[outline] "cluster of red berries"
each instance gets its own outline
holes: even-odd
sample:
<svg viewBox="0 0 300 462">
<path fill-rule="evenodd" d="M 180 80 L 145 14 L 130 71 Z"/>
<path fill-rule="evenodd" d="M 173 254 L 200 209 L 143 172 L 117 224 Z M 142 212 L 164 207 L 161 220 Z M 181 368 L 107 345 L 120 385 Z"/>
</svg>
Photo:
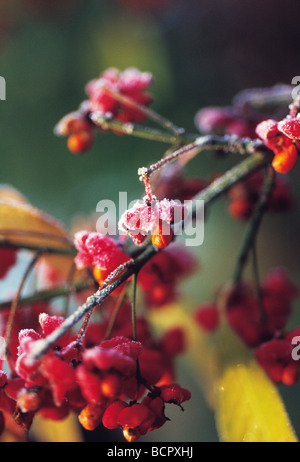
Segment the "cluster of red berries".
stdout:
<svg viewBox="0 0 300 462">
<path fill-rule="evenodd" d="M 190 398 L 190 393 L 176 383 L 175 358 L 185 351 L 185 335 L 180 327 L 167 330 L 160 338 L 154 337 L 149 322 L 142 314 L 136 316 L 136 341 L 132 341 L 131 304 L 126 295 L 119 307 L 119 287 L 104 302 L 87 327 L 83 338 L 79 343 L 78 336 L 70 331 L 62 336 L 41 359 L 32 360 L 36 345 L 43 341 L 64 322 L 64 317 L 53 314 L 51 305 L 40 303 L 20 307 L 14 321 L 9 346 L 8 364 L 11 371 L 11 378 L 1 370 L 0 411 L 1 431 L 8 424 L 16 424 L 26 430 L 30 428 L 36 414 L 52 420 L 64 419 L 69 413 L 77 413 L 80 423 L 88 430 L 93 430 L 101 425 L 111 428 L 120 427 L 127 441 L 134 441 L 146 433 L 162 426 L 168 419 L 165 413 L 167 403 L 181 404 Z M 176 243 L 172 243 L 143 266 L 138 275 L 138 284 L 145 302 L 145 307 L 161 307 L 175 300 L 180 280 L 196 269 L 196 259 L 183 247 Z M 132 260 L 125 250 L 124 240 L 119 240 L 93 232 L 82 231 L 75 234 L 74 242 L 77 252 L 75 263 L 79 270 L 87 268 L 100 286 L 113 271 Z M 157 201 L 154 215 L 168 223 L 173 223 L 177 206 L 182 214 L 182 205 L 171 201 Z M 3 278 L 16 261 L 16 252 L 2 248 L 1 273 Z M 4 337 L 10 310 L 1 310 L 1 324 L 4 329 L 0 332 Z"/>
<path fill-rule="evenodd" d="M 242 111 L 238 104 L 231 107 L 208 107 L 198 111 L 195 117 L 195 123 L 200 132 L 205 134 L 226 135 L 235 135 L 241 138 L 248 137 L 246 138 L 254 139 L 258 137 L 263 140 L 267 147 L 271 149 L 275 154 L 272 164 L 275 171 L 284 174 L 289 172 L 295 165 L 298 159 L 298 155 L 300 136 L 300 120 L 292 104 L 290 114 L 284 119 L 279 121 L 263 116 L 255 111 Z"/>
<path fill-rule="evenodd" d="M 32 360 L 32 354 L 37 344 L 48 336 L 64 322 L 64 317 L 40 313 L 38 329 L 28 328 L 15 332 L 18 343 L 18 351 L 10 365 L 14 374 L 9 379 L 4 371 L 0 370 L 0 410 L 1 430 L 4 430 L 4 421 L 12 419 L 25 430 L 29 429 L 36 414 L 52 420 L 61 420 L 71 412 L 77 413 L 81 424 L 88 430 L 94 430 L 102 423 L 108 428 L 122 427 L 125 438 L 129 441 L 134 441 L 140 436 L 163 425 L 167 420 L 165 413 L 165 403 L 181 404 L 190 398 L 190 393 L 172 381 L 174 377 L 174 358 L 185 350 L 184 334 L 180 328 L 171 329 L 159 340 L 155 339 L 145 318 L 139 318 L 137 335 L 143 337 L 143 341 L 134 341 L 121 335 L 115 335 L 110 339 L 97 342 L 107 325 L 105 321 L 92 323 L 88 328 L 83 344 L 78 342 L 78 336 L 65 333 L 41 359 Z M 129 331 L 128 318 L 130 303 L 125 303 L 121 311 L 120 318 L 114 327 L 114 334 L 121 334 Z M 113 313 L 108 309 L 107 323 Z M 111 301 L 107 304 L 111 307 Z"/>
<path fill-rule="evenodd" d="M 197 112 L 195 118 L 195 124 L 199 131 L 204 134 L 225 135 L 235 135 L 242 138 L 247 137 L 252 139 L 256 138 L 256 132 L 255 132 L 257 124 L 263 119 L 256 114 L 249 118 L 249 114 L 244 114 L 235 107 L 231 106 L 225 107 L 212 106 L 201 109 Z"/>
<path fill-rule="evenodd" d="M 101 126 L 95 124 L 90 117 L 92 113 L 102 114 L 119 122 L 126 123 L 140 123 L 145 121 L 147 115 L 139 108 L 135 108 L 134 102 L 139 106 L 149 106 L 153 99 L 151 95 L 147 93 L 147 89 L 153 83 L 153 75 L 147 72 L 142 72 L 135 68 L 129 68 L 121 72 L 114 68 L 109 68 L 100 75 L 100 77 L 89 82 L 86 86 L 86 92 L 88 99 L 82 102 L 78 110 L 64 116 L 55 127 L 55 133 L 60 136 L 68 136 L 68 147 L 71 152 L 75 154 L 80 154 L 90 149 L 94 141 L 95 132 L 101 130 Z M 115 94 L 118 94 L 124 97 L 133 104 L 118 100 Z"/>
<path fill-rule="evenodd" d="M 153 257 L 150 261 L 145 264 L 139 273 L 138 282 L 144 296 L 145 303 L 148 308 L 160 308 L 175 301 L 178 297 L 178 293 L 181 282 L 195 272 L 197 268 L 197 260 L 191 253 L 187 251 L 185 247 L 177 243 L 172 243 L 170 246 L 164 249 Z"/>
<path fill-rule="evenodd" d="M 256 172 L 230 189 L 227 194 L 228 202 L 228 213 L 237 220 L 246 221 L 252 216 L 256 205 L 261 195 L 264 184 L 264 176 L 262 172 Z M 286 178 L 280 175 L 276 175 L 275 179 L 275 183 L 267 204 L 267 212 L 286 212 L 291 210 L 294 204 L 294 198 L 289 184 Z"/>
<path fill-rule="evenodd" d="M 156 197 L 160 200 L 165 198 L 175 200 L 182 202 L 192 200 L 195 196 L 209 185 L 209 181 L 198 177 L 186 177 L 182 171 L 178 172 L 176 171 L 171 174 L 167 175 L 162 175 L 161 179 L 158 183 L 156 187 L 155 192 Z"/>
<path fill-rule="evenodd" d="M 283 383 L 287 385 L 295 384 L 299 377 L 300 362 L 295 360 L 292 355 L 294 337 L 300 334 L 300 327 L 286 331 L 287 322 L 292 312 L 292 304 L 299 294 L 299 290 L 289 279 L 285 271 L 279 267 L 268 273 L 261 282 L 260 289 L 260 297 L 257 296 L 253 287 L 246 283 L 242 283 L 230 290 L 226 295 L 226 299 L 224 316 L 226 321 L 247 347 L 253 349 L 256 360 L 276 383 Z M 207 304 L 199 306 L 195 312 L 195 318 L 203 330 L 212 332 L 219 327 L 221 314 L 217 304 Z"/>
<path fill-rule="evenodd" d="M 152 244 L 159 248 L 167 247 L 173 239 L 173 232 L 171 226 L 174 223 L 182 221 L 185 217 L 185 208 L 181 202 L 167 199 L 164 199 L 160 201 L 152 200 L 150 205 L 143 201 L 137 201 L 134 206 L 125 212 L 121 217 L 119 223 L 119 230 L 127 232 L 137 246 L 144 243 L 150 233 L 151 235 Z"/>
<path fill-rule="evenodd" d="M 195 257 L 183 246 L 175 242 L 158 253 L 148 262 L 143 266 L 139 272 L 138 279 L 138 285 L 141 289 L 147 307 L 162 307 L 174 301 L 178 294 L 178 286 L 181 281 L 193 273 L 197 267 L 197 262 Z M 75 262 L 79 269 L 86 268 L 90 268 L 93 272 L 96 281 L 101 285 L 113 270 L 131 259 L 124 251 L 121 243 L 108 236 L 104 236 L 98 233 L 83 231 L 75 234 L 75 245 L 78 251 Z M 121 292 L 119 287 L 112 293 L 115 295 Z"/>
<path fill-rule="evenodd" d="M 113 238 L 94 232 L 82 231 L 75 234 L 74 240 L 75 246 L 78 252 L 75 259 L 75 263 L 78 269 L 89 268 L 93 269 L 93 275 L 100 286 L 112 272 L 121 265 L 122 265 L 131 260 L 130 256 L 124 252 L 119 243 Z"/>
</svg>

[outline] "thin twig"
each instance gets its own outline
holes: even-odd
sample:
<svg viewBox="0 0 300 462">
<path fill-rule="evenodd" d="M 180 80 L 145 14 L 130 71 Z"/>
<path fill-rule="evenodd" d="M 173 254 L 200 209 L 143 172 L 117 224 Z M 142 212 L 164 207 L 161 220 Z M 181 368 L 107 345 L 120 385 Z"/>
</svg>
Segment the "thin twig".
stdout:
<svg viewBox="0 0 300 462">
<path fill-rule="evenodd" d="M 239 284 L 241 280 L 244 268 L 247 263 L 249 254 L 255 242 L 257 234 L 259 229 L 265 212 L 268 204 L 269 198 L 274 186 L 274 170 L 270 168 L 265 184 L 263 191 L 254 211 L 254 213 L 248 226 L 246 230 L 245 236 L 242 245 L 238 258 L 236 268 L 234 274 L 233 280 L 234 284 Z"/>
<path fill-rule="evenodd" d="M 66 284 L 67 285 L 69 289 L 67 294 L 66 295 L 65 300 L 64 313 L 66 317 L 67 315 L 69 310 L 70 300 L 72 292 L 73 283 L 73 279 L 76 272 L 76 265 L 74 261 L 73 261 L 70 268 L 69 273 L 67 277 Z"/>
<path fill-rule="evenodd" d="M 114 309 L 114 311 L 107 328 L 105 336 L 104 335 L 105 340 L 107 340 L 111 337 L 112 331 L 114 327 L 121 307 L 127 292 L 127 284 L 125 284 L 124 287 L 118 297 L 116 305 Z"/>
<path fill-rule="evenodd" d="M 37 291 L 37 292 L 33 294 L 19 299 L 18 306 L 30 305 L 36 302 L 45 302 L 56 298 L 68 296 L 72 292 L 77 293 L 93 287 L 95 286 L 95 282 L 92 280 L 85 280 L 87 279 L 74 282 L 71 287 L 69 284 L 53 289 Z M 0 311 L 8 308 L 12 305 L 12 300 L 8 300 L 0 303 Z"/>
<path fill-rule="evenodd" d="M 253 274 L 254 286 L 258 303 L 258 307 L 259 309 L 261 322 L 263 323 L 267 322 L 267 318 L 265 310 L 263 305 L 262 298 L 262 293 L 259 274 L 258 267 L 257 251 L 256 246 L 256 239 L 254 239 L 252 250 Z"/>
<path fill-rule="evenodd" d="M 52 254 L 63 255 L 73 257 L 76 255 L 76 251 L 75 247 L 71 248 L 60 248 L 44 245 L 38 245 L 30 244 L 26 242 L 22 243 L 23 242 L 14 242 L 9 239 L 4 239 L 0 238 L 0 247 L 6 247 L 18 250 L 25 250 L 41 252 L 44 254 Z"/>
<path fill-rule="evenodd" d="M 101 130 L 108 131 L 113 131 L 118 132 L 125 135 L 129 135 L 140 138 L 170 144 L 174 144 L 178 142 L 178 137 L 175 135 L 170 133 L 155 129 L 128 122 L 129 123 L 124 123 L 117 121 L 111 117 L 109 115 L 97 112 L 95 112 L 90 114 L 90 118 L 94 124 L 98 126 Z M 187 137 L 180 136 L 182 137 L 179 138 L 185 141 Z"/>
<path fill-rule="evenodd" d="M 10 344 L 13 326 L 14 321 L 19 302 L 20 296 L 24 286 L 31 272 L 34 268 L 38 260 L 41 256 L 43 252 L 37 252 L 34 256 L 30 261 L 25 271 L 15 297 L 14 298 L 11 307 L 7 324 L 6 337 L 5 335 L 6 345 L 6 355 L 8 358 L 11 354 L 10 349 Z"/>
<path fill-rule="evenodd" d="M 135 342 L 137 339 L 136 320 L 136 299 L 137 279 L 137 273 L 135 273 L 133 274 L 132 283 L 132 337 Z"/>
<path fill-rule="evenodd" d="M 33 238 L 34 237 L 47 240 L 47 241 L 51 240 L 55 240 L 62 243 L 67 244 L 71 247 L 74 247 L 74 244 L 72 240 L 65 236 L 61 236 L 50 233 L 46 233 L 34 230 L 11 229 L 5 228 L 4 229 L 0 229 L 0 239 L 2 239 L 2 235 L 7 238 L 7 237 L 10 238 L 18 236 Z"/>
</svg>

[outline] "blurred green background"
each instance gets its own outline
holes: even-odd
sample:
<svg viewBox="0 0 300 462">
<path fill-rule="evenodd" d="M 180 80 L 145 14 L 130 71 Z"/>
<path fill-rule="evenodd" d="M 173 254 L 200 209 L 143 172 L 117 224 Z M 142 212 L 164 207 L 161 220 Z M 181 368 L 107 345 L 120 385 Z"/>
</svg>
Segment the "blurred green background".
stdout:
<svg viewBox="0 0 300 462">
<path fill-rule="evenodd" d="M 271 86 L 277 83 L 290 84 L 293 77 L 300 74 L 299 57 L 299 25 L 300 3 L 293 0 L 284 1 L 189 0 L 0 0 L 0 73 L 7 81 L 7 100 L 0 102 L 1 145 L 0 182 L 10 184 L 22 192 L 31 203 L 60 219 L 69 227 L 76 213 L 86 215 L 95 212 L 97 203 L 102 199 L 118 200 L 118 191 L 127 191 L 129 200 L 140 197 L 142 189 L 136 174 L 138 168 L 159 159 L 167 147 L 158 143 L 106 134 L 98 137 L 92 150 L 83 156 L 72 156 L 67 149 L 65 140 L 54 137 L 53 128 L 63 115 L 76 109 L 85 96 L 84 85 L 110 66 L 124 69 L 131 66 L 154 73 L 155 83 L 151 89 L 155 99 L 153 108 L 187 130 L 195 133 L 194 116 L 197 110 L 208 105 L 229 105 L 236 92 L 246 88 Z M 232 275 L 234 260 L 245 226 L 235 222 L 227 214 L 225 200 L 220 200 L 209 213 L 203 246 L 197 250 L 202 262 L 203 270 L 183 286 L 192 306 L 210 300 L 216 287 Z M 297 208 L 290 215 L 266 217 L 259 241 L 259 261 L 261 274 L 275 266 L 287 266 L 293 280 L 299 283 L 299 215 Z M 182 361 L 180 382 L 193 392 L 194 404 L 187 404 L 185 413 L 174 412 L 174 421 L 145 438 L 157 441 L 218 441 L 211 411 L 207 408 L 196 380 Z M 207 155 L 195 159 L 186 172 L 205 177 L 232 165 L 234 159 L 216 160 Z M 296 430 L 300 433 L 300 386 L 281 389 Z M 290 175 L 294 194 L 300 198 L 298 165 Z M 291 324 L 300 320 L 298 302 Z M 90 439 L 111 436 L 85 435 Z"/>
</svg>

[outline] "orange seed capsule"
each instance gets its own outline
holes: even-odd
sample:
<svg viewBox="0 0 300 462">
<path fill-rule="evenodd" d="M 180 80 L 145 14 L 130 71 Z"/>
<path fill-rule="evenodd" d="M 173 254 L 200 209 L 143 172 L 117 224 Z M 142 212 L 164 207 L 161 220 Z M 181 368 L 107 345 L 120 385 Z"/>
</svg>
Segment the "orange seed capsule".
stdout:
<svg viewBox="0 0 300 462">
<path fill-rule="evenodd" d="M 101 393 L 106 397 L 111 399 L 116 397 L 120 394 L 121 390 L 121 383 L 120 378 L 118 375 L 111 373 L 113 374 L 108 374 L 101 382 Z"/>
<path fill-rule="evenodd" d="M 80 132 L 70 135 L 67 142 L 68 148 L 73 154 L 80 154 L 86 151 L 92 147 L 93 143 L 93 136 L 92 132 L 88 131 L 80 131 Z"/>
<path fill-rule="evenodd" d="M 298 157 L 298 155 L 296 147 L 292 144 L 287 148 L 284 149 L 277 154 L 275 156 L 273 160 L 272 165 L 275 171 L 279 173 L 288 173 L 295 165 L 297 161 Z"/>
<path fill-rule="evenodd" d="M 95 430 L 100 424 L 101 422 L 104 411 L 104 407 L 99 405 L 89 403 L 83 408 L 78 417 L 80 423 L 86 430 L 91 431 Z"/>
<path fill-rule="evenodd" d="M 168 246 L 171 242 L 173 238 L 173 232 L 171 228 L 165 223 L 165 225 L 161 220 L 155 227 L 152 234 L 152 244 L 157 247 L 159 248 L 163 248 Z"/>
</svg>

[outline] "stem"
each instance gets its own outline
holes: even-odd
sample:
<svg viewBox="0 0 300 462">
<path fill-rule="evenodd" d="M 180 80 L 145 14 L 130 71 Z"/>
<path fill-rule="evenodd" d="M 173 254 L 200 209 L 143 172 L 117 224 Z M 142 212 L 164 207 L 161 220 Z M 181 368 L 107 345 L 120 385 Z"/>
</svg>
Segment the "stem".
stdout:
<svg viewBox="0 0 300 462">
<path fill-rule="evenodd" d="M 65 316 L 67 316 L 69 309 L 70 301 L 71 293 L 72 295 L 73 280 L 76 270 L 76 266 L 74 261 L 73 260 L 66 282 L 66 284 L 69 289 L 66 295 L 65 302 L 64 310 Z"/>
<path fill-rule="evenodd" d="M 17 309 L 19 302 L 20 296 L 26 281 L 38 260 L 42 254 L 41 252 L 37 252 L 31 260 L 28 265 L 23 276 L 16 295 L 13 300 L 12 303 L 8 321 L 7 323 L 6 338 L 6 356 L 8 357 L 11 355 L 10 350 L 10 344 L 13 326 L 14 321 Z"/>
<path fill-rule="evenodd" d="M 253 271 L 253 276 L 255 289 L 258 302 L 258 305 L 260 313 L 261 320 L 264 324 L 267 320 L 266 314 L 262 303 L 262 293 L 261 289 L 260 282 L 258 267 L 257 251 L 256 246 L 256 242 L 253 243 L 252 251 Z"/>
<path fill-rule="evenodd" d="M 253 248 L 257 234 L 259 230 L 269 199 L 269 198 L 274 186 L 274 170 L 270 168 L 265 184 L 264 189 L 254 211 L 254 213 L 246 231 L 243 243 L 239 255 L 233 279 L 235 284 L 239 284 L 242 278 L 242 274 L 245 266 L 248 260 L 250 250 Z"/>
<path fill-rule="evenodd" d="M 124 123 L 117 121 L 106 114 L 94 112 L 90 116 L 90 118 L 100 129 L 108 131 L 115 131 L 127 135 L 135 136 L 135 137 L 171 144 L 175 144 L 178 140 L 178 136 L 147 127 L 131 123 Z"/>
<path fill-rule="evenodd" d="M 105 336 L 105 340 L 107 340 L 111 337 L 112 331 L 115 325 L 116 320 L 123 302 L 127 291 L 127 284 L 126 284 L 123 289 L 121 293 L 119 295 L 114 312 L 109 323 Z"/>
<path fill-rule="evenodd" d="M 72 292 L 79 292 L 85 290 L 94 286 L 94 281 L 88 280 L 84 280 L 76 282 L 71 286 L 68 284 L 65 285 L 56 289 L 47 290 L 39 291 L 32 295 L 25 297 L 19 299 L 18 306 L 29 305 L 39 301 L 48 301 L 60 297 L 64 296 L 68 296 Z M 9 308 L 13 302 L 10 300 L 6 301 L 0 303 L 0 310 Z"/>
<path fill-rule="evenodd" d="M 137 340 L 136 321 L 136 299 L 137 279 L 137 273 L 134 273 L 133 275 L 132 286 L 132 337 L 135 342 Z"/>
<path fill-rule="evenodd" d="M 161 115 L 157 113 L 153 110 L 147 107 L 136 102 L 130 98 L 122 94 L 107 87 L 103 86 L 102 89 L 116 100 L 122 104 L 126 106 L 139 111 L 149 118 L 161 125 L 163 127 L 170 131 L 177 136 L 184 133 L 184 129 L 178 127 L 172 122 Z"/>
<path fill-rule="evenodd" d="M 0 247 L 7 247 L 12 248 L 18 250 L 23 249 L 21 250 L 26 250 L 40 252 L 44 254 L 53 254 L 64 255 L 68 256 L 73 257 L 76 255 L 75 248 L 71 248 L 67 249 L 41 245 L 37 245 L 25 243 L 19 243 L 13 242 L 8 239 L 0 239 Z"/>
<path fill-rule="evenodd" d="M 15 236 L 24 236 L 32 238 L 35 237 L 42 239 L 51 240 L 55 240 L 62 243 L 67 244 L 71 247 L 75 247 L 72 241 L 68 237 L 56 235 L 55 234 L 47 233 L 42 232 L 33 230 L 27 230 L 5 229 L 1 229 L 0 232 L 1 239 L 2 239 L 2 235 L 7 236 L 7 238 L 11 238 L 12 234 L 15 238 Z"/>
<path fill-rule="evenodd" d="M 95 307 L 93 309 L 88 312 L 85 316 L 84 320 L 81 327 L 76 340 L 76 344 L 78 347 L 82 345 L 85 333 L 88 326 L 88 324 L 92 315 L 94 311 Z"/>
<path fill-rule="evenodd" d="M 242 155 L 250 154 L 252 155 L 259 150 L 266 151 L 264 143 L 259 140 L 252 140 L 247 138 L 239 139 L 234 136 L 225 136 L 221 137 L 213 136 L 203 136 L 196 139 L 191 143 L 182 147 L 148 167 L 149 168 L 143 167 L 138 170 L 138 175 L 140 175 L 140 180 L 145 182 L 153 173 L 165 165 L 175 161 L 188 152 L 195 149 L 199 152 L 206 150 L 221 150 L 227 153 L 238 153 Z"/>
<path fill-rule="evenodd" d="M 291 93 L 292 95 L 293 86 L 289 85 L 277 85 L 267 88 L 257 88 L 253 89 L 243 90 L 236 95 L 233 100 L 233 104 L 234 108 L 244 112 L 245 108 L 252 108 L 261 111 L 267 108 L 271 105 L 277 107 L 281 105 L 287 106 L 286 105 L 290 104 L 292 98 Z"/>
</svg>

